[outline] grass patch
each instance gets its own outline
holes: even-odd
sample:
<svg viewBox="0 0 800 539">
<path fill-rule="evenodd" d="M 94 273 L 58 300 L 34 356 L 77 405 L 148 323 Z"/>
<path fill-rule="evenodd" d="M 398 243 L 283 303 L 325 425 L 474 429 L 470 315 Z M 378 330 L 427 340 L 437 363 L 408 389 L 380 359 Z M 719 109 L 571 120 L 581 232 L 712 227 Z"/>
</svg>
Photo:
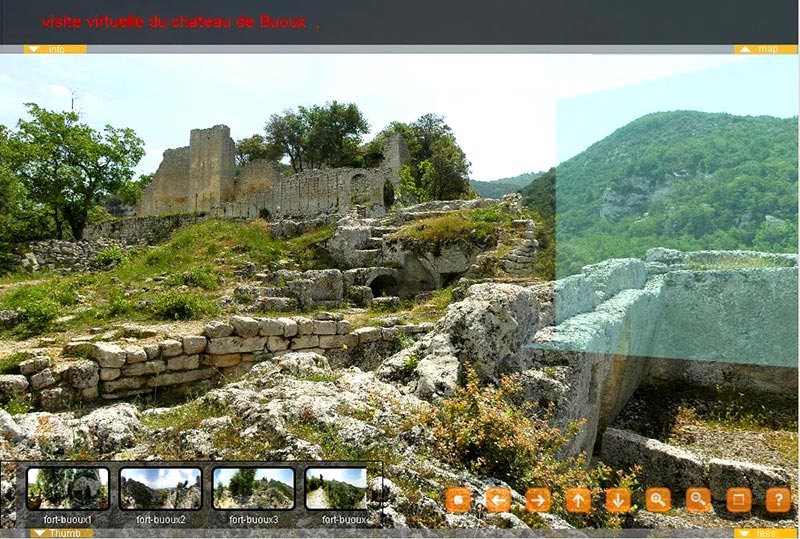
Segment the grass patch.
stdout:
<svg viewBox="0 0 800 539">
<path fill-rule="evenodd" d="M 511 227 L 512 215 L 496 207 L 458 211 L 415 221 L 405 225 L 391 235 L 388 239 L 409 239 L 425 243 L 445 243 L 460 240 L 465 240 L 482 245 L 498 243 L 501 229 Z"/>
<path fill-rule="evenodd" d="M 33 405 L 29 398 L 12 398 L 4 407 L 7 412 L 12 415 L 28 413 L 33 409 Z"/>
<path fill-rule="evenodd" d="M 273 240 L 263 222 L 239 222 L 211 220 L 179 229 L 168 242 L 150 249 L 134 251 L 121 258 L 109 249 L 102 255 L 113 267 L 104 272 L 79 274 L 64 277 L 53 274 L 43 276 L 34 283 L 9 286 L 6 291 L 0 291 L 0 309 L 15 309 L 21 313 L 20 322 L 13 332 L 23 338 L 57 329 L 53 324 L 57 318 L 67 315 L 75 317 L 61 326 L 79 330 L 123 319 L 127 321 L 194 319 L 216 313 L 218 309 L 214 301 L 220 296 L 221 281 L 233 278 L 234 267 L 239 263 L 250 262 L 262 265 L 277 261 L 291 251 L 288 243 Z M 291 247 L 300 251 L 307 249 L 326 234 L 331 235 L 331 231 L 311 233 Z M 4 282 L 13 283 L 31 276 L 15 275 L 4 277 Z"/>
<path fill-rule="evenodd" d="M 285 246 L 286 253 L 304 270 L 311 269 L 320 269 L 335 268 L 338 266 L 329 253 L 324 248 L 324 243 L 333 236 L 336 227 L 332 225 L 313 230 L 286 241 Z"/>
<path fill-rule="evenodd" d="M 191 320 L 200 318 L 206 315 L 217 313 L 217 307 L 212 301 L 192 292 L 168 291 L 156 297 L 152 309 L 154 316 L 159 319 L 166 320 Z"/>
<path fill-rule="evenodd" d="M 330 372 L 325 372 L 321 373 L 315 373 L 295 374 L 291 376 L 299 380 L 315 382 L 336 382 L 341 376 L 341 374 L 334 373 Z"/>
<path fill-rule="evenodd" d="M 415 350 L 415 352 L 409 354 L 409 356 L 403 364 L 401 369 L 404 374 L 409 375 L 416 371 L 420 360 L 419 354 Z"/>
<path fill-rule="evenodd" d="M 439 320 L 444 314 L 448 307 L 453 301 L 453 293 L 456 287 L 455 284 L 445 288 L 433 291 L 430 298 L 420 302 L 414 303 L 407 313 L 409 320 L 415 322 L 434 322 Z"/>
<path fill-rule="evenodd" d="M 0 374 L 19 374 L 20 372 L 19 367 L 20 363 L 34 356 L 31 352 L 16 352 L 0 360 Z"/>
<path fill-rule="evenodd" d="M 228 414 L 227 408 L 219 404 L 213 404 L 202 402 L 192 402 L 174 407 L 167 412 L 155 415 L 147 415 L 142 418 L 142 424 L 147 427 L 154 430 L 171 427 L 176 431 L 197 428 L 204 419 L 220 417 Z"/>
<path fill-rule="evenodd" d="M 126 257 L 124 252 L 117 246 L 105 248 L 96 254 L 95 261 L 98 265 L 104 268 L 108 268 L 119 265 Z"/>
<path fill-rule="evenodd" d="M 39 334 L 47 330 L 54 320 L 63 314 L 63 308 L 72 305 L 77 301 L 76 287 L 72 285 L 71 280 L 60 277 L 53 277 L 44 281 L 33 284 L 26 284 L 14 288 L 0 298 L 0 309 L 16 310 L 19 314 L 19 322 L 13 331 L 22 337 Z"/>
<path fill-rule="evenodd" d="M 342 443 L 336 427 L 332 425 L 322 425 L 307 421 L 300 420 L 295 422 L 287 423 L 286 428 L 293 436 L 315 444 L 321 448 L 323 459 L 328 460 L 357 461 L 383 461 L 384 465 L 395 464 L 400 461 L 392 448 L 382 444 L 373 444 L 367 447 L 346 445 Z"/>
</svg>

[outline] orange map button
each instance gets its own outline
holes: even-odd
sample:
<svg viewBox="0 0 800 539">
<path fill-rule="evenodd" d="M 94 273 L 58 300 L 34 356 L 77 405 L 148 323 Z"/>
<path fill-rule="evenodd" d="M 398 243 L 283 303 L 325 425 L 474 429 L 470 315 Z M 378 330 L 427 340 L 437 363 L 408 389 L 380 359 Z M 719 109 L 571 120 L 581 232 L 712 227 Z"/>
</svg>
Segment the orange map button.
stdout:
<svg viewBox="0 0 800 539">
<path fill-rule="evenodd" d="M 34 45 L 24 45 L 23 52 L 26 54 L 87 54 L 87 45 L 60 45 L 56 44 L 38 45 L 32 44 Z"/>
<path fill-rule="evenodd" d="M 798 54 L 798 45 L 794 44 L 738 44 L 734 46 L 734 53 L 739 54 Z"/>
</svg>

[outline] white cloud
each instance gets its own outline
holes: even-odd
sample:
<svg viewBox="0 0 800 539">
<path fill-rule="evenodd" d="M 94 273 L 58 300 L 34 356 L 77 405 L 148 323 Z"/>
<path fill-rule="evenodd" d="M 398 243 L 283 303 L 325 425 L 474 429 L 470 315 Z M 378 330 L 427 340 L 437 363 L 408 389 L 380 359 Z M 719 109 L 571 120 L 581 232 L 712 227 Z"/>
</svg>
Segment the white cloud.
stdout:
<svg viewBox="0 0 800 539">
<path fill-rule="evenodd" d="M 66 97 L 72 94 L 71 90 L 65 86 L 57 84 L 48 85 L 48 90 L 51 95 L 58 97 Z"/>
</svg>

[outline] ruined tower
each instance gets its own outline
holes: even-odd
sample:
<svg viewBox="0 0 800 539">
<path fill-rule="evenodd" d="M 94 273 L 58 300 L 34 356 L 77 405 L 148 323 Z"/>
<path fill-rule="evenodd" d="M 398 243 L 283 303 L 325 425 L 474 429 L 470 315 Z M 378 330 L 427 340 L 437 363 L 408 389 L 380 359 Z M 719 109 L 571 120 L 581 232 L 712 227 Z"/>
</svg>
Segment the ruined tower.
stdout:
<svg viewBox="0 0 800 539">
<path fill-rule="evenodd" d="M 235 145 L 230 135 L 230 129 L 224 125 L 219 125 L 206 129 L 195 129 L 190 132 L 190 147 L 188 205 L 188 212 L 207 210 L 216 204 L 233 200 L 234 194 L 234 167 Z"/>
<path fill-rule="evenodd" d="M 383 147 L 383 157 L 382 166 L 392 169 L 397 174 L 406 165 L 410 163 L 411 157 L 405 139 L 399 134 L 396 133 L 388 137 Z"/>
</svg>

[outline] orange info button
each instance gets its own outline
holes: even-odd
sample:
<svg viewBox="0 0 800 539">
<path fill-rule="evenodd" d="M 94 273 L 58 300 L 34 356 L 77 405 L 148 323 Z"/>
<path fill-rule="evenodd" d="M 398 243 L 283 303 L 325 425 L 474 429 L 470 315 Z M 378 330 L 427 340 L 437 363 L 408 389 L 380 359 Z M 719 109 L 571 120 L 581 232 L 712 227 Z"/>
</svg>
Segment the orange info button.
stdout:
<svg viewBox="0 0 800 539">
<path fill-rule="evenodd" d="M 734 52 L 737 54 L 798 54 L 798 44 L 738 44 L 734 46 Z"/>
<path fill-rule="evenodd" d="M 66 45 L 50 44 L 48 45 L 24 45 L 24 54 L 87 54 L 87 45 Z"/>
<path fill-rule="evenodd" d="M 30 530 L 30 538 L 94 538 L 94 529 L 90 528 L 34 528 Z"/>
<path fill-rule="evenodd" d="M 797 538 L 797 528 L 734 528 L 734 538 L 761 539 L 767 539 L 771 538 L 778 539 L 793 539 Z"/>
</svg>

